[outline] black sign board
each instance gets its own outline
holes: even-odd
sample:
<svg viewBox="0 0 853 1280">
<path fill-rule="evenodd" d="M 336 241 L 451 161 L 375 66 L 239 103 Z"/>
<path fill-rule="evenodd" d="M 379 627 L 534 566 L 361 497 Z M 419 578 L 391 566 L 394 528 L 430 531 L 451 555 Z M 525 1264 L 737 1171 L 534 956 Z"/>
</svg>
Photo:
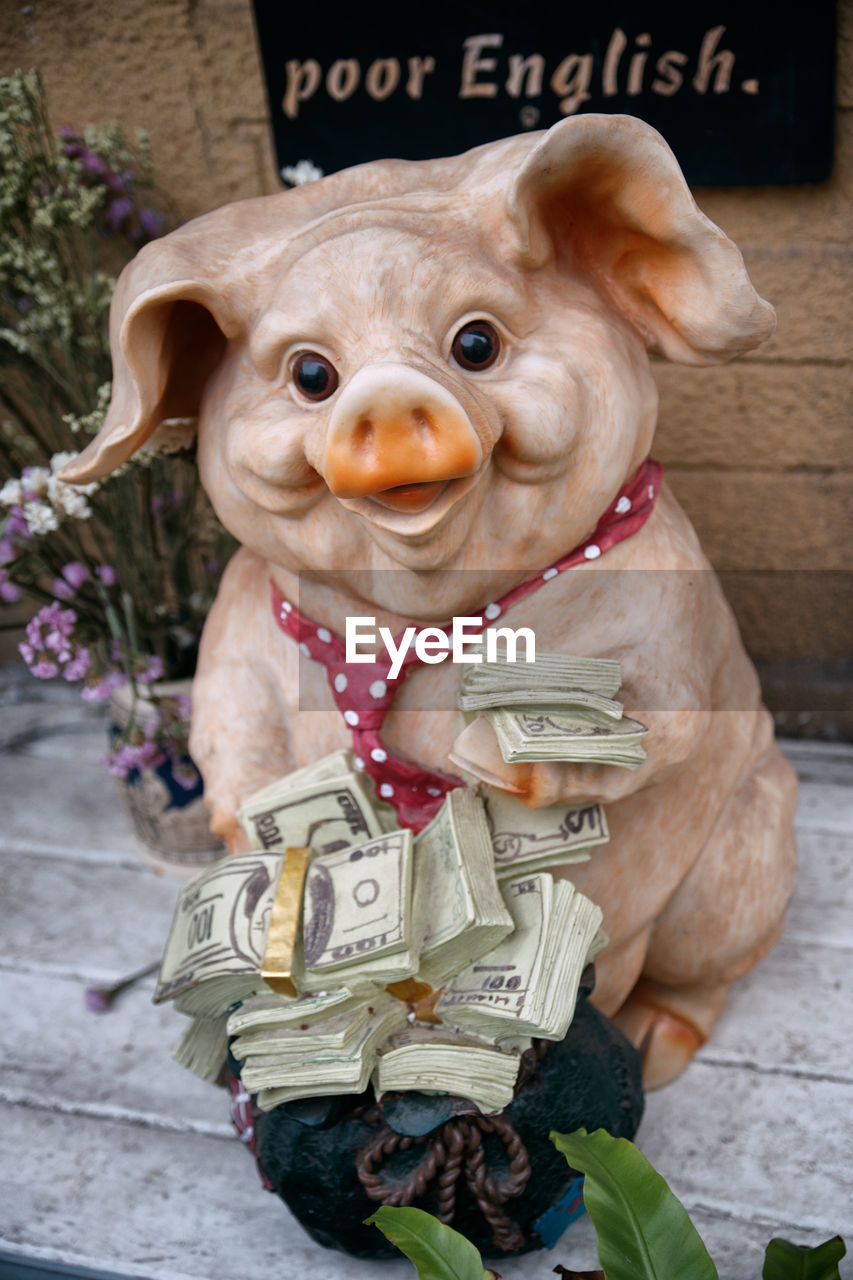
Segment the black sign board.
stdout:
<svg viewBox="0 0 853 1280">
<path fill-rule="evenodd" d="M 428 5 L 394 3 L 317 7 L 279 0 L 253 0 L 280 166 L 287 167 L 307 159 L 326 173 L 378 157 L 421 159 L 460 152 L 496 138 L 551 125 L 568 115 L 589 111 L 639 115 L 666 136 L 692 185 L 774 184 L 824 180 L 832 168 L 836 14 L 832 0 L 792 7 L 767 0 L 702 0 L 674 5 L 670 0 L 549 6 L 530 4 L 435 0 Z"/>
</svg>

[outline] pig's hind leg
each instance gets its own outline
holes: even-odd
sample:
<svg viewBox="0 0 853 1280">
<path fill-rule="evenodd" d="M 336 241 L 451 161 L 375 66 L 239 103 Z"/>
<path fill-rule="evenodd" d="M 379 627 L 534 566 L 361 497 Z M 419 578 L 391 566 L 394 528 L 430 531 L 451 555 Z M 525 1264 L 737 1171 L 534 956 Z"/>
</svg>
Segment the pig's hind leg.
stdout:
<svg viewBox="0 0 853 1280">
<path fill-rule="evenodd" d="M 708 1037 L 723 1010 L 729 985 L 759 962 L 780 936 L 797 864 L 792 822 L 797 789 L 794 771 L 773 743 L 730 797 L 700 856 L 655 925 L 640 980 L 613 1020 L 643 1053 L 645 1088 L 658 1088 L 678 1076 Z"/>
</svg>

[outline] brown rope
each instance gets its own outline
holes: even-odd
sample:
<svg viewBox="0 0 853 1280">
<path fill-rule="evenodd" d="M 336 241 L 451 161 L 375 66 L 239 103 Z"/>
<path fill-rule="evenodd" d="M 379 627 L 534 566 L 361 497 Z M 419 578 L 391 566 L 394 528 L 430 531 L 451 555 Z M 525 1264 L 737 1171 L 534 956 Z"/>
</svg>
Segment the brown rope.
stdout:
<svg viewBox="0 0 853 1280">
<path fill-rule="evenodd" d="M 369 1198 L 391 1205 L 410 1205 L 421 1197 L 438 1174 L 438 1219 L 450 1223 L 455 1213 L 457 1183 L 462 1174 L 483 1215 L 491 1226 L 496 1247 L 504 1251 L 516 1250 L 524 1243 L 524 1235 L 518 1225 L 502 1211 L 500 1206 L 523 1191 L 532 1173 L 524 1143 L 510 1122 L 501 1115 L 491 1117 L 463 1115 L 446 1122 L 431 1134 L 417 1138 L 405 1137 L 384 1126 L 356 1156 L 356 1167 L 359 1178 Z M 404 1182 L 391 1182 L 381 1173 L 385 1161 L 397 1151 L 407 1150 L 414 1145 L 427 1146 L 423 1158 Z M 510 1167 L 498 1183 L 488 1172 L 483 1145 L 483 1135 L 494 1132 L 505 1145 Z"/>
</svg>

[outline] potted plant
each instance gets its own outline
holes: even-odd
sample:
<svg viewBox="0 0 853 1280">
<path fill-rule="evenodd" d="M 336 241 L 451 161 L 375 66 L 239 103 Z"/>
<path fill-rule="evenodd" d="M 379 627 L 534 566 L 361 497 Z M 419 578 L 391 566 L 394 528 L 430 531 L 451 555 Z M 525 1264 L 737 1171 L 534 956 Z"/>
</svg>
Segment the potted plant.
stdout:
<svg viewBox="0 0 853 1280">
<path fill-rule="evenodd" d="M 130 144 L 118 128 L 52 131 L 36 71 L 0 80 L 0 601 L 9 604 L 24 598 L 35 608 L 18 649 L 34 677 L 70 681 L 87 701 L 114 702 L 106 766 L 123 783 L 144 844 L 157 859 L 190 868 L 221 853 L 208 833 L 200 777 L 187 752 L 189 689 L 201 628 L 233 544 L 217 520 L 198 482 L 193 457 L 196 423 L 188 419 L 165 421 L 131 463 L 103 482 L 77 487 L 64 484 L 57 474 L 100 427 L 109 401 L 111 366 L 106 320 L 117 274 L 143 243 L 163 232 L 169 220 L 152 182 L 145 138 Z"/>
</svg>

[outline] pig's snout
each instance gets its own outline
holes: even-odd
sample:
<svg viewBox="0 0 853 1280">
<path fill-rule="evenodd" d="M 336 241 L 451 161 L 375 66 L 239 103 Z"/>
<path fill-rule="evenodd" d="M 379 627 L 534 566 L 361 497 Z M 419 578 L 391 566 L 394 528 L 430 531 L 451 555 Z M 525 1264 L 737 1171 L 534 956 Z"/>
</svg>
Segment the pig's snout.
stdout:
<svg viewBox="0 0 853 1280">
<path fill-rule="evenodd" d="M 328 427 L 321 469 L 330 490 L 339 498 L 375 497 L 384 504 L 417 511 L 430 503 L 448 481 L 473 474 L 483 461 L 483 448 L 466 413 L 453 394 L 431 378 L 406 366 L 385 364 L 361 369 L 346 386 L 336 402 Z"/>
</svg>

